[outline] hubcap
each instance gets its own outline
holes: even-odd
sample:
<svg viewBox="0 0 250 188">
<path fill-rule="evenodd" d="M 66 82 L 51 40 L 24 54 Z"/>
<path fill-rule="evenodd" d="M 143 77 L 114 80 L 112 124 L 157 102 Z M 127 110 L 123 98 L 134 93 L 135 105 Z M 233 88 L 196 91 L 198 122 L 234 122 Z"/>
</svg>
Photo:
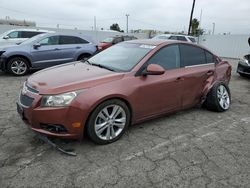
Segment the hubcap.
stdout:
<svg viewBox="0 0 250 188">
<path fill-rule="evenodd" d="M 18 61 L 13 61 L 11 65 L 11 68 L 12 72 L 18 75 L 20 75 L 26 72 L 27 68 L 27 65 L 21 60 L 16 60 Z"/>
<path fill-rule="evenodd" d="M 224 87 L 226 86 L 220 85 L 217 90 L 217 95 L 219 103 L 222 108 L 226 110 L 229 108 L 230 104 L 230 99 L 227 89 Z"/>
<path fill-rule="evenodd" d="M 121 133 L 124 128 L 126 124 L 126 115 L 125 111 L 121 106 L 117 105 L 109 105 L 101 110 L 97 116 L 95 122 L 95 132 L 98 137 L 103 140 L 110 140 L 116 138 Z"/>
</svg>

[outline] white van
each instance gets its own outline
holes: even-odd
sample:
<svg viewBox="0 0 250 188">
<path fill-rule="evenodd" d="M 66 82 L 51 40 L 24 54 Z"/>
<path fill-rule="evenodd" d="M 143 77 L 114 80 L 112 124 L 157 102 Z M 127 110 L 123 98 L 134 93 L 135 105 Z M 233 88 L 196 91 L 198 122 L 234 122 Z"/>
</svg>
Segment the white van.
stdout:
<svg viewBox="0 0 250 188">
<path fill-rule="evenodd" d="M 13 29 L 15 30 L 11 30 L 7 31 L 0 35 L 0 46 L 5 46 L 18 44 L 30 38 L 39 34 L 43 33 L 52 32 L 47 30 L 33 29 Z"/>
</svg>

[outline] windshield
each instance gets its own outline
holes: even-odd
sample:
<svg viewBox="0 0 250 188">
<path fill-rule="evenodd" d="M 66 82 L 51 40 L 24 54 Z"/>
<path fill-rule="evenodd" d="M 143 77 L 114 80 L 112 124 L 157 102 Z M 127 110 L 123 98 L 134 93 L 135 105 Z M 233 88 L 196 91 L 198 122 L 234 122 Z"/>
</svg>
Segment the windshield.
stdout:
<svg viewBox="0 0 250 188">
<path fill-rule="evenodd" d="M 111 43 L 113 40 L 113 38 L 107 38 L 102 41 L 104 43 Z"/>
<path fill-rule="evenodd" d="M 127 72 L 131 70 L 140 60 L 152 50 L 156 46 L 140 44 L 124 43 L 120 43 L 105 50 L 101 52 L 89 59 L 90 64 L 97 64 L 106 67 L 108 67 L 113 70 L 119 72 Z"/>
<path fill-rule="evenodd" d="M 40 34 L 28 39 L 21 43 L 22 44 L 27 44 L 31 43 L 44 36 L 45 35 L 47 34 L 44 33 L 42 34 Z"/>
</svg>

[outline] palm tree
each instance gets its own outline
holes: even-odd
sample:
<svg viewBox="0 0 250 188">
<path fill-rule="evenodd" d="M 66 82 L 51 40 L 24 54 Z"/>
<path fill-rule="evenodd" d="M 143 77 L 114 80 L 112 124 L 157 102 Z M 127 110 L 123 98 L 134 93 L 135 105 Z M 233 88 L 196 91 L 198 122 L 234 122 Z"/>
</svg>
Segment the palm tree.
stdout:
<svg viewBox="0 0 250 188">
<path fill-rule="evenodd" d="M 198 35 L 199 21 L 195 18 L 194 18 L 191 23 L 191 33 L 189 34 L 197 36 Z"/>
</svg>

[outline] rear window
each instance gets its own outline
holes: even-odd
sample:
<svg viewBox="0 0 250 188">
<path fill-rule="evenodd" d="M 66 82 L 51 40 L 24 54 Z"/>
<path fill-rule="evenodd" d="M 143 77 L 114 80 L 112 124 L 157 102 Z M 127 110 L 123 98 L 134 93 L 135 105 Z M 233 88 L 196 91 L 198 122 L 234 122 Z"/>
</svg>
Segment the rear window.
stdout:
<svg viewBox="0 0 250 188">
<path fill-rule="evenodd" d="M 39 34 L 42 34 L 44 32 L 38 32 L 26 31 L 22 31 L 21 33 L 20 31 L 21 38 L 30 38 Z"/>
<path fill-rule="evenodd" d="M 89 43 L 89 42 L 81 38 L 72 36 L 60 36 L 59 43 L 60 44 L 84 44 Z"/>
<path fill-rule="evenodd" d="M 215 60 L 214 55 L 213 55 L 210 53 L 206 51 L 205 52 L 206 58 L 206 62 L 209 63 L 215 63 Z"/>
<path fill-rule="evenodd" d="M 204 64 L 206 64 L 206 60 L 207 62 L 205 55 L 205 51 L 201 48 L 195 46 L 184 44 L 186 45 L 181 44 L 180 46 L 181 58 L 181 65 L 182 67 L 189 66 Z"/>
</svg>

